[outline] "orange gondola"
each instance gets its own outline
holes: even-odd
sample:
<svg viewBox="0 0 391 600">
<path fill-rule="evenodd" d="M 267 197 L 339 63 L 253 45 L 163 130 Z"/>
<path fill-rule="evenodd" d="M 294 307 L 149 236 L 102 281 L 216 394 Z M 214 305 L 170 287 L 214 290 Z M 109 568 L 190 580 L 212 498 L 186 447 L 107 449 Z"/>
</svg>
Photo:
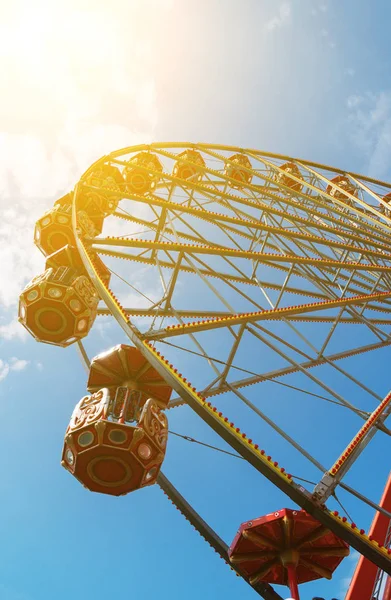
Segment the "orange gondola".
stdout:
<svg viewBox="0 0 391 600">
<path fill-rule="evenodd" d="M 284 173 L 279 172 L 276 178 L 279 184 L 287 187 L 296 192 L 300 192 L 303 186 L 303 184 L 294 180 L 291 176 L 292 175 L 297 178 L 301 179 L 302 177 L 299 169 L 295 163 L 291 162 L 287 162 L 280 166 L 280 168 Z"/>
<path fill-rule="evenodd" d="M 189 149 L 177 155 L 177 161 L 174 166 L 173 171 L 173 175 L 178 178 L 200 182 L 202 178 L 202 173 L 199 167 L 205 167 L 205 162 L 201 154 L 194 150 Z"/>
<path fill-rule="evenodd" d="M 351 203 L 351 199 L 347 196 L 345 192 L 355 196 L 357 192 L 355 185 L 351 182 L 347 176 L 342 175 L 338 175 L 332 179 L 326 189 L 326 193 L 335 198 L 346 202 L 349 204 Z"/>
<path fill-rule="evenodd" d="M 152 399 L 146 400 L 139 419 L 135 417 L 139 406 L 141 393 L 124 388 L 118 388 L 114 397 L 107 388 L 86 396 L 77 404 L 66 432 L 62 456 L 62 465 L 88 489 L 92 491 L 117 496 L 154 484 L 164 459 L 168 432 L 167 418 Z"/>
<path fill-rule="evenodd" d="M 224 170 L 224 175 L 228 178 L 228 182 L 230 187 L 238 189 L 242 187 L 247 184 L 251 183 L 252 179 L 252 173 L 248 171 L 252 166 L 250 161 L 246 155 L 237 153 L 229 157 Z"/>
<path fill-rule="evenodd" d="M 63 346 L 67 346 L 85 337 L 89 332 L 96 317 L 99 298 L 89 278 L 76 269 L 64 266 L 45 269 L 44 273 L 34 278 L 25 288 L 20 295 L 19 302 L 19 320 L 37 341 Z"/>
</svg>

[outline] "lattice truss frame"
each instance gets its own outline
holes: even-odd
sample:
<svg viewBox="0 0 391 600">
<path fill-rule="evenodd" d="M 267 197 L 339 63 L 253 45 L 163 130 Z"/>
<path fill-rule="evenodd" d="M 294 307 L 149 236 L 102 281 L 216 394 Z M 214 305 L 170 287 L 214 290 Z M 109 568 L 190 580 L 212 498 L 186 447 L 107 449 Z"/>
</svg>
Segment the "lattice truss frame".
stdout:
<svg viewBox="0 0 391 600">
<path fill-rule="evenodd" d="M 376 504 L 345 484 L 342 478 L 376 431 L 384 437 L 391 434 L 384 422 L 389 413 L 389 397 L 385 399 L 366 382 L 347 370 L 342 360 L 391 345 L 391 256 L 389 242 L 391 223 L 388 201 L 391 185 L 359 175 L 281 155 L 217 145 L 172 143 L 128 148 L 109 154 L 89 168 L 75 188 L 73 220 L 79 251 L 105 305 L 98 309 L 101 316 L 113 315 L 133 342 L 143 351 L 178 393 L 170 402 L 171 409 L 186 402 L 247 460 L 302 506 L 320 518 L 325 524 L 390 573 L 389 555 L 333 513 L 320 506 L 340 485 L 377 509 Z M 358 416 L 358 439 L 339 441 L 339 451 L 348 448 L 332 465 L 323 465 L 252 400 L 242 388 L 272 381 L 290 384 L 290 376 L 300 374 L 308 384 L 307 394 L 330 400 Z M 317 503 L 312 493 L 289 479 L 263 457 L 245 456 L 238 430 L 232 432 L 209 400 L 219 395 L 220 408 L 227 393 L 244 404 L 323 474 L 334 475 L 334 487 L 323 481 Z M 131 193 L 124 183 L 111 192 L 120 202 L 112 216 L 106 218 L 103 233 L 94 239 L 80 236 L 77 220 L 78 197 L 85 192 L 104 192 L 88 176 L 103 163 L 125 170 L 138 152 L 154 153 L 163 168 L 138 165 L 138 172 L 154 180 L 154 189 L 144 194 Z M 330 372 L 350 383 L 368 400 L 365 410 L 330 383 Z M 96 251 L 112 273 L 110 290 L 100 280 L 91 257 Z M 189 360 L 185 371 L 195 389 L 174 369 L 179 347 Z M 199 160 L 179 158 L 189 149 L 203 157 Z M 185 179 L 175 167 L 179 159 L 188 167 Z M 355 325 L 360 335 L 345 334 Z M 259 368 L 263 364 L 271 364 L 269 369 Z M 236 156 L 245 157 L 238 164 Z"/>
</svg>

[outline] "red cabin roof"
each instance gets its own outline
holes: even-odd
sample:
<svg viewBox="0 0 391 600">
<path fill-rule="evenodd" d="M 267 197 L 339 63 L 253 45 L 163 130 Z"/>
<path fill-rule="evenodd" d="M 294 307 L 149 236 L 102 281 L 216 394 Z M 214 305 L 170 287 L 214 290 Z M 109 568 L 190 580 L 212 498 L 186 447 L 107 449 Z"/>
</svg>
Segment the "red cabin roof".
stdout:
<svg viewBox="0 0 391 600">
<path fill-rule="evenodd" d="M 143 404 L 149 396 L 157 401 L 162 408 L 166 407 L 172 393 L 172 389 L 149 363 L 143 356 L 139 350 L 131 346 L 120 344 L 103 353 L 98 355 L 92 359 L 87 387 L 90 392 L 95 392 L 101 388 L 105 387 L 110 388 L 116 388 L 122 386 L 142 392 L 143 396 Z"/>
<path fill-rule="evenodd" d="M 297 583 L 303 583 L 325 577 L 329 579 L 344 557 L 349 554 L 348 545 L 303 510 L 298 511 L 287 509 L 283 509 L 257 519 L 242 524 L 229 549 L 229 556 L 232 563 L 239 564 L 241 568 L 253 583 L 260 581 L 283 585 L 287 584 L 287 573 L 286 564 L 297 561 L 296 568 Z"/>
</svg>

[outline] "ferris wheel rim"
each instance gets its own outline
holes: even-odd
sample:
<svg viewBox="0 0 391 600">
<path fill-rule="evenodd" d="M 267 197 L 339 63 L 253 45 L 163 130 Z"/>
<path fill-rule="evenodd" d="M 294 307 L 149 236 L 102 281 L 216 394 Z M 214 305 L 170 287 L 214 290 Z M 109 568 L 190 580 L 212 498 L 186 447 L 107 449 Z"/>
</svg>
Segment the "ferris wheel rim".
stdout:
<svg viewBox="0 0 391 600">
<path fill-rule="evenodd" d="M 226 151 L 240 151 L 246 153 L 252 153 L 259 156 L 265 156 L 282 160 L 301 162 L 313 167 L 341 174 L 348 173 L 354 177 L 358 177 L 365 181 L 386 187 L 391 189 L 391 183 L 354 172 L 318 162 L 306 160 L 308 159 L 286 154 L 273 153 L 261 150 L 232 145 L 225 145 L 203 142 L 183 142 L 158 142 L 144 143 L 131 146 L 126 146 L 120 149 L 114 151 L 98 159 L 82 174 L 81 179 L 96 166 L 108 159 L 132 152 L 136 152 L 150 149 L 181 148 L 208 148 Z"/>
<path fill-rule="evenodd" d="M 203 146 L 202 144 L 171 143 L 167 142 L 163 146 L 158 144 L 153 144 L 129 147 L 115 152 L 100 159 L 86 171 L 86 175 L 92 169 L 106 160 L 124 153 L 126 151 L 136 151 L 140 149 L 157 149 L 160 147 L 195 147 L 199 148 Z M 79 238 L 77 230 L 76 211 L 75 205 L 77 197 L 77 187 L 76 187 L 73 200 L 72 219 L 77 246 L 87 271 L 91 277 L 96 287 L 100 288 L 99 283 L 97 286 L 96 274 L 89 264 L 88 254 L 82 242 Z M 115 317 L 130 339 L 134 342 L 137 338 L 136 332 L 128 327 L 124 327 L 122 320 L 121 310 L 115 303 L 110 301 L 110 297 L 102 298 L 108 306 L 109 311 L 111 310 Z M 209 148 L 229 150 L 238 150 L 238 148 L 231 146 L 227 146 L 209 145 Z M 282 155 L 272 155 L 269 153 L 269 155 L 280 159 L 289 158 Z M 381 182 L 360 176 L 363 179 L 381 184 Z M 329 168 L 334 171 L 344 173 L 341 169 Z M 106 292 L 100 289 L 101 294 L 105 297 Z M 267 156 L 268 153 L 262 153 L 259 151 L 253 151 Z M 390 184 L 382 184 L 387 187 L 391 187 Z M 323 165 L 323 168 L 328 168 Z M 310 163 L 315 165 L 317 163 Z"/>
</svg>

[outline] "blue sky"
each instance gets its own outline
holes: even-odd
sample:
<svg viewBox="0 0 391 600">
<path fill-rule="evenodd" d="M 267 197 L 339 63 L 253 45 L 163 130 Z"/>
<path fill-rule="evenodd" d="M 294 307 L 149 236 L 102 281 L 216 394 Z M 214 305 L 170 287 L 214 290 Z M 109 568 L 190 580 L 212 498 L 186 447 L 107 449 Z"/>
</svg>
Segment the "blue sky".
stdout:
<svg viewBox="0 0 391 600">
<path fill-rule="evenodd" d="M 0 30 L 2 109 L 0 116 L 0 173 L 2 220 L 0 227 L 0 406 L 2 429 L 0 444 L 2 483 L 1 505 L 0 598 L 7 600 L 62 600 L 70 597 L 101 600 L 111 595 L 146 598 L 254 598 L 252 590 L 232 574 L 155 487 L 118 500 L 88 493 L 59 466 L 62 438 L 73 408 L 85 391 L 85 376 L 74 348 L 62 350 L 34 342 L 15 321 L 18 293 L 24 284 L 43 269 L 43 259 L 33 245 L 33 224 L 58 196 L 69 189 L 92 161 L 109 151 L 140 142 L 178 140 L 222 143 L 293 155 L 388 180 L 391 149 L 391 84 L 388 39 L 389 5 L 384 1 L 374 2 L 332 1 L 277 2 L 216 0 L 116 1 L 111 3 L 82 1 L 40 2 L 32 10 L 24 0 L 5 8 Z M 164 472 L 228 543 L 241 522 L 291 503 L 242 462 L 171 437 Z M 323 408 L 293 393 L 283 401 L 298 403 L 298 418 L 290 431 L 326 460 L 328 439 L 342 435 L 344 426 L 353 432 L 357 422 L 336 423 L 334 430 L 320 431 Z M 389 471 L 385 458 L 385 439 L 375 440 L 349 481 L 376 501 Z M 383 395 L 390 389 L 386 371 L 389 349 L 371 356 L 365 355 L 348 362 L 350 368 Z M 355 554 L 339 568 L 333 581 L 303 587 L 303 600 L 312 595 L 341 598 L 354 566 Z M 223 446 L 186 407 L 169 412 L 171 429 Z M 98 325 L 89 342 L 90 351 L 104 350 L 123 338 L 117 329 Z M 282 463 L 292 459 L 286 446 L 272 438 L 266 430 L 255 431 Z M 358 523 L 367 529 L 371 514 L 354 502 L 348 504 Z M 273 416 L 273 384 L 263 384 L 269 401 L 266 407 Z M 251 428 L 251 416 L 243 412 L 243 422 Z M 292 464 L 301 472 L 299 457 Z"/>
</svg>

